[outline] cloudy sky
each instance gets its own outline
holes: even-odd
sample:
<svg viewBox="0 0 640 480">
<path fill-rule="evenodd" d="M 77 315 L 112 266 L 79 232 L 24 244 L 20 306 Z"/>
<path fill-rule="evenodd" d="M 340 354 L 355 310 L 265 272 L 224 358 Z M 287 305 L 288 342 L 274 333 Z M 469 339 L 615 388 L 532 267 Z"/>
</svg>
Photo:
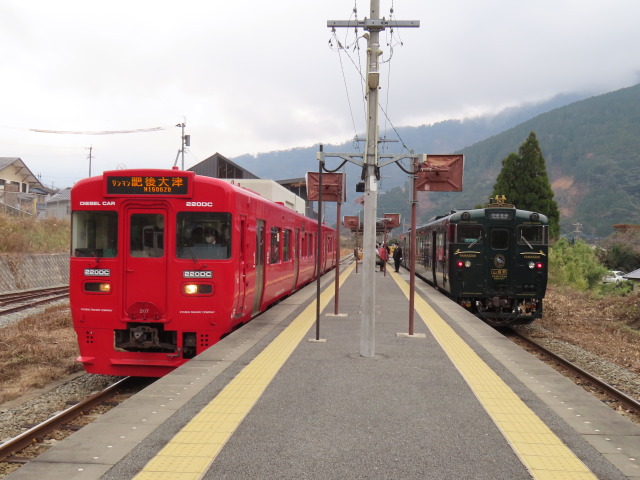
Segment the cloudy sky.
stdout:
<svg viewBox="0 0 640 480">
<path fill-rule="evenodd" d="M 369 0 L 279 0 L 271 1 L 187 0 L 169 2 L 164 0 L 0 0 L 0 156 L 20 156 L 46 186 L 66 187 L 89 174 L 89 146 L 92 150 L 92 174 L 124 167 L 172 167 L 180 147 L 181 121 L 192 140 L 184 159 L 186 168 L 218 152 L 228 157 L 317 144 L 344 142 L 364 130 L 364 102 L 357 68 L 365 68 L 366 42 L 352 30 L 339 29 L 334 37 L 326 21 L 353 19 L 355 6 L 359 20 L 369 16 Z M 394 126 L 417 125 L 496 112 L 505 107 L 547 99 L 559 93 L 602 93 L 640 83 L 639 0 L 381 0 L 381 16 L 398 20 L 419 20 L 422 26 L 381 32 L 382 56 L 380 102 Z M 338 41 L 351 49 L 337 52 Z M 390 126 L 381 116 L 381 130 Z M 36 130 L 84 133 L 45 133 Z M 316 168 L 315 159 L 310 159 L 310 169 Z"/>
</svg>

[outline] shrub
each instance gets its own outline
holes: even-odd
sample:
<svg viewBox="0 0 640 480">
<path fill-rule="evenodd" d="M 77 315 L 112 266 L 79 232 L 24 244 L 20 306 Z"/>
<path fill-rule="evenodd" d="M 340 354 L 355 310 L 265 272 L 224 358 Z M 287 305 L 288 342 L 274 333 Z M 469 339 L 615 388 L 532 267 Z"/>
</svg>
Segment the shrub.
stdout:
<svg viewBox="0 0 640 480">
<path fill-rule="evenodd" d="M 605 295 L 616 295 L 625 296 L 631 294 L 633 290 L 633 285 L 631 281 L 617 283 L 606 283 L 608 284 L 601 283 L 598 287 L 598 293 Z"/>
<path fill-rule="evenodd" d="M 609 237 L 602 242 L 602 249 L 598 250 L 598 255 L 602 263 L 611 270 L 620 270 L 626 272 L 630 272 L 640 268 L 640 226 L 630 225 L 619 225 L 615 232 Z"/>
<path fill-rule="evenodd" d="M 601 280 L 608 270 L 600 264 L 593 249 L 588 245 L 582 241 L 571 243 L 565 239 L 561 239 L 550 249 L 549 272 L 550 282 L 559 286 L 571 286 L 582 291 L 594 289 L 601 284 Z"/>
</svg>

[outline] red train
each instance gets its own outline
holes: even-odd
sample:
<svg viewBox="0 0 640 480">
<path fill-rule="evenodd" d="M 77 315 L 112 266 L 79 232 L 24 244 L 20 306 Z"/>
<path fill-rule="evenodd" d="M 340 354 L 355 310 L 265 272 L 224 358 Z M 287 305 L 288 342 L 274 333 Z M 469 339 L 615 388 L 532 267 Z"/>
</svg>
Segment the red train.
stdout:
<svg viewBox="0 0 640 480">
<path fill-rule="evenodd" d="M 157 377 L 167 373 L 209 347 L 275 302 L 316 278 L 317 222 L 248 190 L 218 179 L 196 175 L 189 170 L 114 170 L 79 182 L 71 190 L 72 218 L 72 247 L 70 263 L 70 293 L 72 317 L 80 349 L 80 360 L 88 373 Z M 323 225 L 321 237 L 321 274 L 334 268 L 339 251 L 334 230 Z"/>
</svg>

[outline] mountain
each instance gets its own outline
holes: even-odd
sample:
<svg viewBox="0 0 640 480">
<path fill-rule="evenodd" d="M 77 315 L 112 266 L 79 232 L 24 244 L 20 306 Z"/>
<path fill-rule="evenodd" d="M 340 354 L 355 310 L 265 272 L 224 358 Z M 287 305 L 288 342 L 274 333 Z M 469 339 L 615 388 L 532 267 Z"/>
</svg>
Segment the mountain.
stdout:
<svg viewBox="0 0 640 480">
<path fill-rule="evenodd" d="M 561 210 L 561 232 L 567 233 L 579 228 L 584 234 L 603 237 L 612 233 L 612 225 L 621 223 L 640 224 L 640 84 L 625 89 L 586 99 L 544 113 L 492 137 L 461 150 L 465 155 L 464 191 L 458 194 L 446 193 L 433 200 L 433 207 L 443 211 L 462 206 L 466 207 L 485 202 L 493 187 L 503 159 L 519 148 L 531 131 L 535 132 L 547 164 L 547 169 L 556 200 Z"/>
<path fill-rule="evenodd" d="M 419 221 L 423 222 L 437 214 L 441 214 L 455 208 L 470 208 L 486 202 L 505 157 L 519 148 L 531 131 L 535 132 L 546 160 L 549 176 L 561 213 L 561 231 L 565 234 L 574 230 L 577 223 L 586 235 L 609 236 L 613 223 L 640 223 L 640 115 L 640 84 L 614 92 L 589 98 L 572 95 L 559 96 L 548 102 L 508 109 L 495 116 L 461 120 L 449 120 L 431 125 L 397 128 L 402 141 L 417 153 L 465 153 L 464 191 L 453 193 L 424 192 L 419 194 Z M 248 156 L 236 157 L 234 161 L 261 177 L 279 179 L 301 177 L 309 170 L 317 171 L 316 153 L 319 147 L 315 146 Z M 402 213 L 403 224 L 409 220 L 409 212 L 407 175 L 393 164 L 382 169 L 381 192 L 379 199 L 379 217 L 384 213 Z M 354 185 L 360 177 L 359 168 L 349 163 L 347 169 L 348 200 L 342 210 L 345 215 L 355 214 L 361 208 L 351 201 L 357 196 Z M 341 145 L 324 145 L 325 152 L 360 152 L 363 147 L 346 143 Z M 336 168 L 340 163 L 338 158 L 327 161 L 327 168 Z M 330 209 L 326 218 L 336 218 Z M 395 144 L 395 152 L 400 152 L 401 145 Z"/>
<path fill-rule="evenodd" d="M 462 120 L 447 120 L 431 125 L 424 125 L 416 127 L 401 127 L 397 128 L 403 143 L 415 152 L 446 153 L 458 150 L 499 133 L 539 114 L 584 98 L 583 96 L 566 94 L 557 96 L 545 102 L 508 108 L 495 115 Z M 320 150 L 318 145 L 285 150 L 261 153 L 256 155 L 245 155 L 233 158 L 232 160 L 261 178 L 281 179 L 303 177 L 307 171 L 317 171 L 316 153 Z M 396 167 L 392 173 L 383 172 L 382 190 L 404 184 L 406 180 Z M 343 152 L 352 153 L 361 152 L 364 148 L 362 143 L 355 145 L 352 141 L 337 145 L 324 145 L 324 152 Z M 327 164 L 327 168 L 334 168 L 340 163 L 337 159 Z M 401 146 L 387 151 L 398 153 L 402 151 Z M 384 143 L 381 149 L 391 145 Z M 359 138 L 364 138 L 365 134 L 360 134 Z"/>
</svg>

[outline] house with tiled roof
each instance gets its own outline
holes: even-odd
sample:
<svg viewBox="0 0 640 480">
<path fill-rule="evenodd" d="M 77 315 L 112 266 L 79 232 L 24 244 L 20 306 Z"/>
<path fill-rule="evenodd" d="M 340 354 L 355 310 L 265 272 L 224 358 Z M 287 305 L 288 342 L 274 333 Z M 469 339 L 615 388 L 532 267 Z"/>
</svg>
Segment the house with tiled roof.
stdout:
<svg viewBox="0 0 640 480">
<path fill-rule="evenodd" d="M 631 281 L 633 285 L 633 292 L 636 294 L 640 294 L 640 269 L 630 272 L 622 277 Z"/>
<path fill-rule="evenodd" d="M 69 219 L 71 215 L 71 188 L 68 187 L 56 193 L 46 200 L 46 218 L 52 218 Z"/>
</svg>

